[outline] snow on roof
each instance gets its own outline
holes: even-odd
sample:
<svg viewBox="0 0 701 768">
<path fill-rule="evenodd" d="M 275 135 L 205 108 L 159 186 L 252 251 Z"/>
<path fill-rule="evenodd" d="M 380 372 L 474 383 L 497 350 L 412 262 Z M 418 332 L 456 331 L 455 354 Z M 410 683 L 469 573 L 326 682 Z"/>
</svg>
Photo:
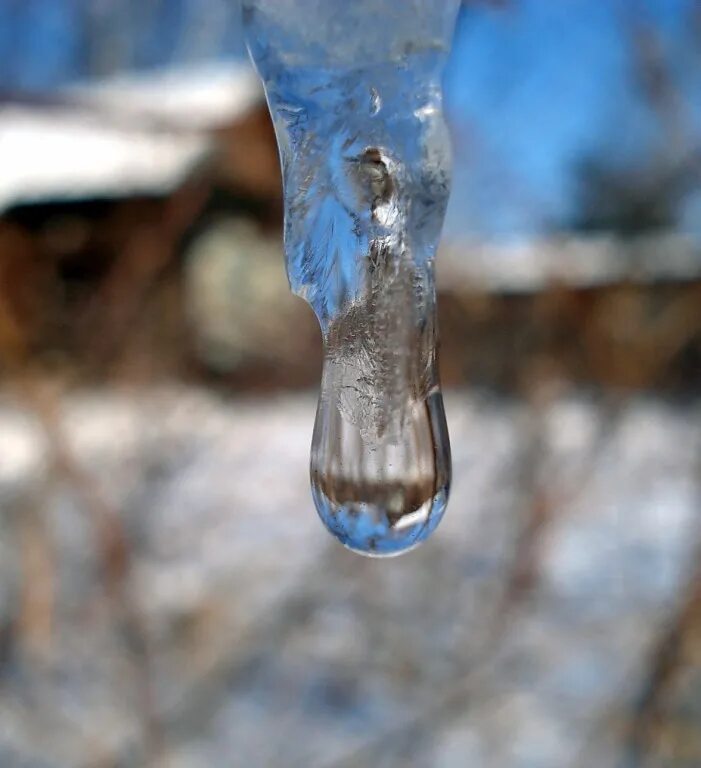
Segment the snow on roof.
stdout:
<svg viewBox="0 0 701 768">
<path fill-rule="evenodd" d="M 193 165 L 205 156 L 209 145 L 206 137 L 125 128 L 94 119 L 73 109 L 59 108 L 39 109 L 23 107 L 3 107 L 0 113 L 0 211 L 16 204 L 102 197 L 120 197 L 132 194 L 162 194 L 175 187 Z"/>
<path fill-rule="evenodd" d="M 210 65 L 187 69 L 172 69 L 148 74 L 121 76 L 102 82 L 97 86 L 90 84 L 74 86 L 66 91 L 67 95 L 82 103 L 98 108 L 117 112 L 124 116 L 134 116 L 166 124 L 174 128 L 198 131 L 208 130 L 232 121 L 246 113 L 262 100 L 262 89 L 257 76 L 248 64 L 230 62 L 226 64 Z"/>
<path fill-rule="evenodd" d="M 247 66 L 235 64 L 223 67 L 176 71 L 118 78 L 94 84 L 75 86 L 61 94 L 56 104 L 0 103 L 0 211 L 17 204 L 102 197 L 121 197 L 136 194 L 164 194 L 178 185 L 211 148 L 209 130 L 243 115 L 262 99 L 262 94 L 256 76 Z"/>
<path fill-rule="evenodd" d="M 610 234 L 579 236 L 573 235 L 513 242 L 449 243 L 443 246 L 437 260 L 437 282 L 442 289 L 448 291 L 469 285 L 479 289 L 507 293 L 532 293 L 556 284 L 573 287 L 591 287 L 610 284 L 623 280 L 647 282 L 697 279 L 701 273 L 701 251 L 697 240 L 682 233 L 669 232 L 642 236 L 626 242 Z"/>
</svg>

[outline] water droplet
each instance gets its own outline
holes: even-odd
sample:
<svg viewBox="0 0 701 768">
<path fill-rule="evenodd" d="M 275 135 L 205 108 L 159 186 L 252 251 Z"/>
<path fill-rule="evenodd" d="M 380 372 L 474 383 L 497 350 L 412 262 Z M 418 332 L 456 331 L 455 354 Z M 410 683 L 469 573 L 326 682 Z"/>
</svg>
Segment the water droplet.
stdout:
<svg viewBox="0 0 701 768">
<path fill-rule="evenodd" d="M 371 409 L 364 414 L 369 423 L 351 423 L 343 412 L 342 392 L 331 388 L 322 392 L 318 407 L 312 447 L 311 476 L 313 496 L 318 513 L 329 531 L 351 550 L 374 556 L 389 556 L 407 551 L 426 539 L 438 525 L 446 507 L 450 483 L 450 452 L 442 398 L 438 390 L 422 400 L 405 403 L 405 416 L 397 434 L 384 436 L 378 434 Z"/>
</svg>

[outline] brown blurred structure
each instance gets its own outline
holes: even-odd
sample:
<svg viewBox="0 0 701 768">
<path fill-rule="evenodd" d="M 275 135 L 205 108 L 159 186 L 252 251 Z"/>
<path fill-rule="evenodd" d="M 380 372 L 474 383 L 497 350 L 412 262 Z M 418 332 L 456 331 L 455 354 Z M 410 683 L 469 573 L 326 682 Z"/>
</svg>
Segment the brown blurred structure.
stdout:
<svg viewBox="0 0 701 768">
<path fill-rule="evenodd" d="M 0 185 L 0 334 L 4 352 L 10 349 L 33 367 L 78 378 L 191 376 L 215 375 L 237 388 L 316 386 L 320 359 L 317 327 L 311 311 L 287 291 L 279 235 L 282 211 L 277 153 L 273 130 L 257 80 L 248 69 L 142 76 L 73 89 L 53 103 L 8 102 L 0 107 L 0 136 L 23 157 L 13 172 L 12 162 Z M 541 381 L 638 388 L 660 387 L 687 390 L 698 385 L 701 366 L 701 272 L 695 246 L 681 236 L 646 233 L 627 239 L 582 233 L 567 237 L 552 237 L 523 246 L 484 247 L 468 243 L 450 243 L 438 260 L 444 383 L 450 387 L 468 383 L 514 391 Z"/>
<path fill-rule="evenodd" d="M 438 264 L 443 351 L 444 379 L 452 385 L 468 382 L 507 391 L 527 391 L 534 385 L 548 381 L 556 387 L 567 383 L 632 392 L 652 389 L 696 393 L 701 385 L 701 270 L 696 244 L 682 235 L 653 233 L 626 239 L 603 234 L 559 236 L 518 245 L 477 245 L 447 249 Z"/>
<path fill-rule="evenodd" d="M 279 170 L 273 129 L 254 74 L 242 69 L 222 79 L 220 88 L 197 99 L 198 84 L 185 77 L 183 103 L 178 103 L 177 74 L 162 79 L 145 77 L 76 89 L 54 103 L 6 102 L 0 105 L 0 132 L 8 155 L 15 143 L 23 155 L 16 171 L 6 163 L 0 197 L 0 291 L 3 351 L 10 345 L 23 359 L 44 369 L 68 368 L 92 376 L 105 374 L 127 349 L 163 372 L 181 364 L 188 354 L 187 331 L 182 314 L 183 264 L 189 243 L 216 219 L 241 217 L 254 223 L 262 234 L 277 230 L 281 216 Z M 186 99 L 190 93 L 196 94 L 192 106 Z"/>
</svg>

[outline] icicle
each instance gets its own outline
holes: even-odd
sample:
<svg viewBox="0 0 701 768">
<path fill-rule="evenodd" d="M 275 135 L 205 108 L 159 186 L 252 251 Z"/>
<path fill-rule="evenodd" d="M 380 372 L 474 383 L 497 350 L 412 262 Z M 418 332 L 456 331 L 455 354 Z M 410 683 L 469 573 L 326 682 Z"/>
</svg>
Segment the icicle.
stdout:
<svg viewBox="0 0 701 768">
<path fill-rule="evenodd" d="M 319 320 L 325 345 L 323 373 L 311 454 L 311 484 L 316 507 L 325 525 L 345 546 L 368 555 L 395 555 L 420 543 L 434 530 L 445 510 L 450 483 L 450 448 L 437 372 L 435 302 L 433 264 L 448 197 L 450 174 L 449 145 L 441 109 L 441 78 L 459 3 L 455 0 L 244 0 L 244 18 L 249 50 L 263 80 L 278 139 L 283 172 L 285 203 L 285 250 L 290 287 L 311 304 Z"/>
</svg>

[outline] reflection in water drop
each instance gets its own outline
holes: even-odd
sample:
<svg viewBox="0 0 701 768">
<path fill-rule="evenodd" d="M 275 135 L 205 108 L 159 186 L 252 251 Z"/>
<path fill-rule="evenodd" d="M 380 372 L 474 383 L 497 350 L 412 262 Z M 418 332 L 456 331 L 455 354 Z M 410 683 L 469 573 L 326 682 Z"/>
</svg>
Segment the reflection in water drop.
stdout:
<svg viewBox="0 0 701 768">
<path fill-rule="evenodd" d="M 450 452 L 441 392 L 435 391 L 424 400 L 408 404 L 400 433 L 390 440 L 363 434 L 363 424 L 353 425 L 344 416 L 337 392 L 322 393 L 318 408 L 312 447 L 311 466 L 312 491 L 319 515 L 329 530 L 348 548 L 370 555 L 394 555 L 410 549 L 428 537 L 440 521 L 446 506 L 450 482 Z"/>
</svg>

